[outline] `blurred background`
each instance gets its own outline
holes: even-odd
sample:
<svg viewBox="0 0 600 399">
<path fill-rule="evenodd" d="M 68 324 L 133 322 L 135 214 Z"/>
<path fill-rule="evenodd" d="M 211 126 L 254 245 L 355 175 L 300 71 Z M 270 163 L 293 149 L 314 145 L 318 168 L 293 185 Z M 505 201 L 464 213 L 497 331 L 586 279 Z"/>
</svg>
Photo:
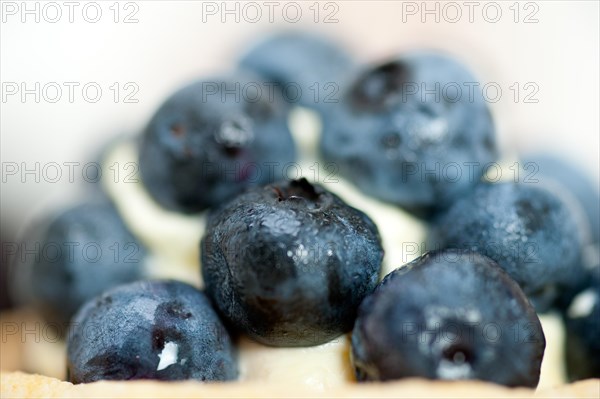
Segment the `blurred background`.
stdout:
<svg viewBox="0 0 600 399">
<path fill-rule="evenodd" d="M 322 33 L 347 47 L 360 63 L 373 63 L 411 49 L 430 48 L 446 51 L 469 65 L 482 84 L 474 90 L 485 90 L 495 121 L 500 145 L 505 158 L 513 159 L 517 153 L 549 151 L 562 154 L 593 177 L 597 186 L 600 173 L 599 72 L 599 1 L 454 1 L 290 1 L 150 1 L 0 1 L 0 148 L 2 175 L 0 198 L 1 242 L 14 243 L 37 216 L 78 201 L 91 188 L 84 178 L 95 179 L 97 170 L 92 163 L 98 161 L 103 148 L 118 136 L 139 134 L 157 107 L 173 92 L 190 81 L 232 69 L 238 57 L 264 35 L 277 30 L 305 30 Z M 0 290 L 0 309 L 7 301 L 5 289 Z M 116 171 L 103 169 L 103 174 L 113 177 Z M 61 352 L 49 359 L 52 368 Z M 120 169 L 121 181 L 129 169 Z M 6 273 L 5 265 L 0 263 L 0 272 Z"/>
<path fill-rule="evenodd" d="M 161 102 L 177 88 L 206 74 L 228 70 L 241 52 L 263 33 L 278 29 L 305 29 L 331 36 L 345 44 L 361 62 L 373 62 L 411 48 L 439 48 L 461 57 L 473 69 L 483 85 L 489 84 L 488 98 L 498 99 L 491 105 L 498 128 L 499 141 L 505 151 L 553 149 L 564 153 L 599 180 L 599 51 L 598 34 L 599 2 L 591 1 L 475 2 L 356 1 L 242 2 L 172 1 L 73 2 L 2 2 L 0 74 L 3 98 L 0 105 L 2 174 L 1 213 L 3 235 L 16 233 L 40 208 L 51 209 L 76 200 L 82 194 L 84 167 L 113 136 L 138 133 Z"/>
</svg>

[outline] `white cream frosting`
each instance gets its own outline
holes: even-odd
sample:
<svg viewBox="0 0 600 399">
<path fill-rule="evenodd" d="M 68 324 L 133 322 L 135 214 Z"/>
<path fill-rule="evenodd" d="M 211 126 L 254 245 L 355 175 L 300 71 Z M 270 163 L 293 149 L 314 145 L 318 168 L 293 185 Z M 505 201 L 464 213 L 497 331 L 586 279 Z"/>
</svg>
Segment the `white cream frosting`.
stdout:
<svg viewBox="0 0 600 399">
<path fill-rule="evenodd" d="M 102 179 L 103 187 L 115 203 L 126 224 L 132 232 L 150 251 L 150 259 L 148 263 L 148 271 L 152 277 L 173 278 L 189 282 L 201 286 L 201 280 L 199 270 L 199 243 L 205 227 L 205 214 L 191 216 L 181 214 L 163 209 L 151 198 L 137 176 L 137 182 L 109 179 Z M 124 165 L 129 162 L 137 162 L 137 149 L 132 141 L 124 141 L 111 150 L 104 162 L 107 167 L 114 165 Z"/>
<path fill-rule="evenodd" d="M 265 346 L 243 337 L 239 340 L 240 360 L 240 379 L 252 381 L 263 381 L 267 384 L 286 381 L 292 384 L 302 383 L 323 391 L 342 385 L 354 380 L 349 357 L 350 346 L 348 337 L 343 335 L 323 345 L 310 347 L 290 348 L 278 348 Z"/>
</svg>

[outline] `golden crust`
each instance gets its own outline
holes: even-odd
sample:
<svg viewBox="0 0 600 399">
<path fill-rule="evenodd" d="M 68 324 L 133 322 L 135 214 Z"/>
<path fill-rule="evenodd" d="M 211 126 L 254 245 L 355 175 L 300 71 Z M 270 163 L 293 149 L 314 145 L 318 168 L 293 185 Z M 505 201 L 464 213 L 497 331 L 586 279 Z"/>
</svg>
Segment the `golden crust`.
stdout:
<svg viewBox="0 0 600 399">
<path fill-rule="evenodd" d="M 526 389 L 511 389 L 492 384 L 480 382 L 462 382 L 428 381 L 420 379 L 411 379 L 388 383 L 371 383 L 350 385 L 323 392 L 303 386 L 290 387 L 289 385 L 273 384 L 267 385 L 256 382 L 219 383 L 138 381 L 122 382 L 106 381 L 76 385 L 49 377 L 18 372 L 0 373 L 1 396 L 5 398 L 32 397 L 57 398 L 92 398 L 101 397 L 124 398 L 190 398 L 194 397 L 245 398 L 295 397 L 310 398 L 324 397 L 345 398 L 385 398 L 400 397 L 423 398 L 524 398 L 528 397 L 543 398 L 598 398 L 600 393 L 600 379 L 587 380 L 559 387 L 537 391 Z"/>
<path fill-rule="evenodd" d="M 24 309 L 1 313 L 4 334 L 1 349 L 0 397 L 35 397 L 52 398 L 56 397 L 77 398 L 112 397 L 129 398 L 154 397 L 168 398 L 181 397 L 231 397 L 235 398 L 260 397 L 367 397 L 478 398 L 508 398 L 529 397 L 552 398 L 600 398 L 600 380 L 596 379 L 550 388 L 542 388 L 537 391 L 526 389 L 511 389 L 488 383 L 472 381 L 449 382 L 412 379 L 387 383 L 369 383 L 363 384 L 349 383 L 327 389 L 296 383 L 253 381 L 218 383 L 135 381 L 123 382 L 105 381 L 88 384 L 74 385 L 46 375 L 29 374 L 14 370 L 29 370 L 34 369 L 45 374 L 63 377 L 64 365 L 64 348 L 58 344 L 44 344 L 42 340 L 34 345 L 24 345 L 19 334 L 9 334 L 8 325 L 19 326 L 24 322 L 28 322 L 27 331 L 31 331 L 31 323 L 40 322 L 36 314 Z M 38 356 L 42 352 L 46 356 Z M 31 363 L 35 362 L 35 369 Z"/>
</svg>

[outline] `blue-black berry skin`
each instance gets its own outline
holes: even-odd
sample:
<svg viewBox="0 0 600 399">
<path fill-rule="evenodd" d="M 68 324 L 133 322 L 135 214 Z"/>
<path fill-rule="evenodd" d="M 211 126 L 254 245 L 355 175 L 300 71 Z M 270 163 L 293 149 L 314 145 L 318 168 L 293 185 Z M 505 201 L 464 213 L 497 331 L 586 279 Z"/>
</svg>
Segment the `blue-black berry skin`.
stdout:
<svg viewBox="0 0 600 399">
<path fill-rule="evenodd" d="M 382 381 L 412 377 L 432 379 L 474 379 L 494 382 L 502 385 L 534 387 L 538 384 L 545 343 L 544 333 L 535 311 L 515 281 L 492 260 L 475 252 L 456 250 L 429 253 L 390 273 L 361 304 L 352 335 L 352 359 L 359 381 Z"/>
<path fill-rule="evenodd" d="M 76 315 L 68 342 L 68 379 L 74 383 L 86 383 L 101 380 L 128 380 L 141 379 L 174 380 L 194 379 L 204 381 L 231 380 L 237 378 L 238 370 L 235 350 L 230 337 L 204 293 L 184 283 L 173 281 L 140 281 L 115 288 L 86 303 Z"/>
<path fill-rule="evenodd" d="M 248 50 L 239 60 L 239 65 L 264 77 L 266 81 L 277 84 L 286 98 L 291 104 L 300 105 L 323 111 L 328 110 L 331 105 L 339 102 L 341 89 L 345 87 L 356 68 L 355 61 L 342 47 L 324 37 L 305 32 L 295 31 L 286 31 L 267 37 Z"/>
<path fill-rule="evenodd" d="M 27 279 L 31 282 L 31 290 L 34 304 L 49 321 L 63 324 L 68 322 L 72 316 L 83 303 L 110 288 L 122 284 L 142 279 L 145 274 L 144 265 L 148 251 L 129 231 L 114 206 L 108 202 L 80 204 L 59 214 L 33 235 L 25 245 L 31 248 L 39 248 L 35 255 L 28 255 L 29 260 L 33 260 L 30 274 Z"/>
<path fill-rule="evenodd" d="M 578 225 L 568 207 L 554 194 L 536 185 L 507 182 L 495 184 L 482 184 L 467 196 L 459 200 L 445 213 L 434 224 L 429 240 L 429 248 L 458 248 L 475 250 L 493 259 L 517 281 L 535 306 L 538 312 L 547 311 L 560 292 L 575 284 L 581 265 L 581 240 Z"/>
<path fill-rule="evenodd" d="M 359 302 L 376 286 L 381 266 L 383 252 L 377 227 L 364 213 L 349 206 L 337 197 L 323 188 L 302 180 L 284 181 L 251 190 L 237 197 L 211 216 L 201 246 L 202 271 L 206 289 L 224 318 L 237 328 L 259 342 L 273 346 L 311 346 L 326 342 L 351 329 Z"/>
<path fill-rule="evenodd" d="M 566 366 L 567 375 L 571 381 L 593 378 L 600 378 L 600 265 L 596 264 L 595 268 L 589 273 L 587 283 L 573 299 L 570 305 L 564 312 L 565 332 L 565 344 Z"/>
<path fill-rule="evenodd" d="M 231 198 L 248 187 L 262 185 L 280 179 L 287 164 L 296 160 L 295 146 L 287 125 L 287 105 L 277 92 L 270 92 L 261 80 L 251 75 L 239 73 L 234 75 L 215 77 L 196 82 L 181 89 L 165 101 L 151 119 L 141 138 L 139 156 L 141 179 L 151 196 L 166 209 L 187 213 L 194 213 L 219 204 Z"/>
<path fill-rule="evenodd" d="M 382 200 L 397 204 L 421 216 L 429 216 L 439 209 L 444 209 L 478 183 L 485 169 L 497 156 L 494 124 L 487 104 L 480 91 L 471 92 L 466 89 L 477 81 L 464 66 L 446 55 L 430 52 L 413 52 L 366 70 L 351 84 L 339 103 L 325 119 L 320 149 L 324 158 L 338 165 L 340 173 L 352 181 L 364 192 Z"/>
</svg>

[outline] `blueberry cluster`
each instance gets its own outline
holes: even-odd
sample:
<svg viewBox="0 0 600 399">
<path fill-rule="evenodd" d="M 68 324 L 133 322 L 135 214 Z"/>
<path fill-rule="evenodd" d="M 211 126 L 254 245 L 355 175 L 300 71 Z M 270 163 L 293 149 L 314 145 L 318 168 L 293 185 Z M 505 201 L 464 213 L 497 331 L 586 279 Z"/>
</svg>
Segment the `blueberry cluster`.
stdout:
<svg viewBox="0 0 600 399">
<path fill-rule="evenodd" d="M 497 261 L 521 286 L 538 311 L 547 311 L 559 294 L 574 284 L 581 256 L 581 239 L 579 229 L 568 208 L 558 197 L 538 186 L 507 182 L 492 184 L 481 184 L 468 195 L 460 199 L 444 214 L 437 220 L 430 237 L 431 247 L 452 248 L 468 248 L 486 255 Z"/>
<path fill-rule="evenodd" d="M 485 182 L 485 167 L 499 158 L 491 112 L 482 96 L 455 90 L 477 81 L 468 69 L 448 55 L 431 52 L 407 53 L 382 63 L 361 68 L 340 46 L 313 35 L 286 33 L 269 38 L 244 53 L 235 72 L 199 80 L 177 91 L 160 106 L 140 136 L 138 149 L 142 185 L 163 209 L 186 214 L 210 211 L 200 247 L 204 291 L 176 281 L 138 281 L 148 277 L 143 266 L 148 251 L 131 235 L 112 204 L 79 206 L 59 216 L 40 233 L 43 244 L 94 241 L 105 255 L 104 260 L 92 261 L 87 252 L 63 253 L 52 261 L 36 259 L 31 269 L 35 301 L 50 319 L 67 321 L 79 307 L 68 342 L 68 378 L 76 384 L 104 379 L 231 380 L 239 377 L 234 337 L 242 333 L 265 345 L 294 347 L 319 345 L 352 330 L 352 361 L 358 381 L 419 377 L 433 379 L 478 379 L 511 386 L 537 386 L 546 340 L 536 313 L 555 308 L 563 312 L 567 328 L 567 364 L 571 378 L 598 376 L 598 261 L 588 254 L 598 250 L 598 193 L 594 186 L 553 159 L 543 169 L 541 185 Z M 437 248 L 389 274 L 378 285 L 384 253 L 377 225 L 366 215 L 320 185 L 302 178 L 286 180 L 277 166 L 296 160 L 296 149 L 287 121 L 295 104 L 316 110 L 324 123 L 319 147 L 323 159 L 336 163 L 342 175 L 371 197 L 396 205 L 430 222 L 429 247 Z M 325 102 L 321 94 L 332 85 L 341 95 L 339 101 Z M 290 97 L 289 86 L 304 94 L 300 99 Z M 130 243 L 136 251 L 130 258 L 124 255 Z M 115 245 L 123 250 L 119 259 L 113 257 Z"/>
</svg>

